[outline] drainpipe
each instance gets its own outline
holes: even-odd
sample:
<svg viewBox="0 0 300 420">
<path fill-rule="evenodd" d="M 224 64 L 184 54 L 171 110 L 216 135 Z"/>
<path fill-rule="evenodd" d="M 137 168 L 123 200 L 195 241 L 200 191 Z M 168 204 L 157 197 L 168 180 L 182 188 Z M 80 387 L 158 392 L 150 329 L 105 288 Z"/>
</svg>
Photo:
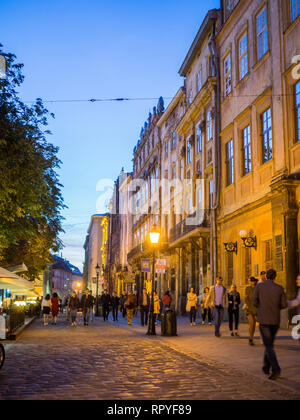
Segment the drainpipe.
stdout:
<svg viewBox="0 0 300 420">
<path fill-rule="evenodd" d="M 215 283 L 218 272 L 218 248 L 217 225 L 217 212 L 220 205 L 220 182 L 221 172 L 220 174 L 221 166 L 220 141 L 221 123 L 220 119 L 221 117 L 221 98 L 220 63 L 219 57 L 216 44 L 216 20 L 214 20 L 212 37 L 209 43 L 209 47 L 213 58 L 213 62 L 217 83 L 215 89 L 215 130 L 214 153 L 214 193 L 213 206 L 211 210 L 211 272 L 213 283 Z"/>
</svg>

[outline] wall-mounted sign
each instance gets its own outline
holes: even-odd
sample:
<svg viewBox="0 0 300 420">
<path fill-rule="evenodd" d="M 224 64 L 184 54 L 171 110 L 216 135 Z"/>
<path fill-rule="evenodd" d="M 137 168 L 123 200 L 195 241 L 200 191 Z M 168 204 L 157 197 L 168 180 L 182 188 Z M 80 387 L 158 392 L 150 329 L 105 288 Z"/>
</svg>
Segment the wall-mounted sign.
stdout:
<svg viewBox="0 0 300 420">
<path fill-rule="evenodd" d="M 159 274 L 164 274 L 166 270 L 167 262 L 165 259 L 160 259 L 156 261 L 156 273 Z"/>
<path fill-rule="evenodd" d="M 142 259 L 141 265 L 142 267 L 142 272 L 150 273 L 151 271 L 151 260 L 149 259 Z"/>
</svg>

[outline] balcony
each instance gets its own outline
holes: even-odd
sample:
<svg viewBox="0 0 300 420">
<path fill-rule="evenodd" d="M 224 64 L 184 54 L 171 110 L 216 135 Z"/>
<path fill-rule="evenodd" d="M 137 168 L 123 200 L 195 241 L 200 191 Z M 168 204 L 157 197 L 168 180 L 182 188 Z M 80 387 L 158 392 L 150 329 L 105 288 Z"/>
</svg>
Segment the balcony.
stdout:
<svg viewBox="0 0 300 420">
<path fill-rule="evenodd" d="M 128 262 L 129 261 L 135 259 L 142 256 L 144 253 L 149 252 L 149 245 L 145 242 L 141 244 L 140 244 L 132 249 L 127 255 Z"/>
<path fill-rule="evenodd" d="M 197 221 L 192 224 L 188 224 L 188 219 L 196 218 L 196 212 L 192 215 L 185 219 L 170 230 L 169 237 L 169 244 L 171 245 L 176 242 L 188 236 L 201 236 L 201 233 L 209 233 L 210 225 L 210 210 L 204 210 L 204 214 L 201 223 L 197 223 Z"/>
</svg>

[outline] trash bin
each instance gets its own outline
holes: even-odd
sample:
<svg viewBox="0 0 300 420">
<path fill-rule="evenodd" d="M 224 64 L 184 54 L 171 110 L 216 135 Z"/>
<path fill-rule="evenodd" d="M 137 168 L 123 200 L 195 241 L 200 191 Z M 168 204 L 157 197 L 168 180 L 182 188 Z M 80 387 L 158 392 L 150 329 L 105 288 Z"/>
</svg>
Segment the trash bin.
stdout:
<svg viewBox="0 0 300 420">
<path fill-rule="evenodd" d="M 177 336 L 177 324 L 176 315 L 175 311 L 171 310 L 170 310 L 163 312 L 161 316 L 161 335 L 164 336 Z"/>
</svg>

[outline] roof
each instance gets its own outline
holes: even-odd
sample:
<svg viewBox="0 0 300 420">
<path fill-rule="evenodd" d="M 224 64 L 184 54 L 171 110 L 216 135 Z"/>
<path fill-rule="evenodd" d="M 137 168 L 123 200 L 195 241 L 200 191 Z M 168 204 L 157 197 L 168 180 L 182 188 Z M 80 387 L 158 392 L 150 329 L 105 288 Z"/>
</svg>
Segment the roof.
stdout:
<svg viewBox="0 0 300 420">
<path fill-rule="evenodd" d="M 211 9 L 207 14 L 195 38 L 185 59 L 179 71 L 179 74 L 184 77 L 186 77 L 187 73 L 197 54 L 206 36 L 212 25 L 212 22 L 218 19 L 219 15 L 219 9 Z"/>
<path fill-rule="evenodd" d="M 55 255 L 54 260 L 57 262 L 50 268 L 55 269 L 60 269 L 71 273 L 77 275 L 82 275 L 82 274 L 78 268 L 70 263 L 70 262 L 60 257 L 56 256 Z"/>
</svg>

